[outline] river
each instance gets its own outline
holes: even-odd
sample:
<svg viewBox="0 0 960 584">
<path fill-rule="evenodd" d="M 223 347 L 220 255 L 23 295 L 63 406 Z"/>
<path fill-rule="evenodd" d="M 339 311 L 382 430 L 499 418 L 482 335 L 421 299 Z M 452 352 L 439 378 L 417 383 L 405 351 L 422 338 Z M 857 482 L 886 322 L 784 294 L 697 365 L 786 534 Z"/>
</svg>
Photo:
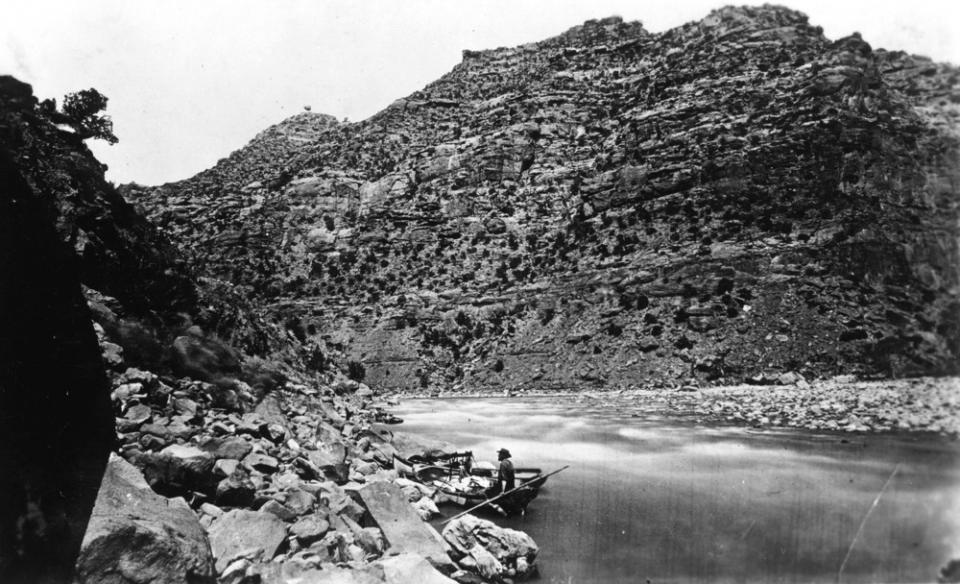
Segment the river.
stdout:
<svg viewBox="0 0 960 584">
<path fill-rule="evenodd" d="M 498 447 L 510 448 L 516 466 L 537 466 L 549 471 L 569 463 L 570 468 L 551 478 L 524 518 L 498 519 L 498 524 L 530 533 L 541 548 L 539 559 L 541 583 L 783 582 L 934 582 L 940 567 L 960 554 L 960 444 L 938 437 L 823 434 L 797 430 L 765 430 L 701 424 L 693 418 L 665 410 L 664 404 L 651 403 L 642 408 L 573 397 L 553 398 L 413 399 L 402 402 L 396 413 L 406 421 L 395 429 L 472 450 L 478 459 L 495 460 Z M 443 509 L 449 516 L 461 509 Z"/>
</svg>

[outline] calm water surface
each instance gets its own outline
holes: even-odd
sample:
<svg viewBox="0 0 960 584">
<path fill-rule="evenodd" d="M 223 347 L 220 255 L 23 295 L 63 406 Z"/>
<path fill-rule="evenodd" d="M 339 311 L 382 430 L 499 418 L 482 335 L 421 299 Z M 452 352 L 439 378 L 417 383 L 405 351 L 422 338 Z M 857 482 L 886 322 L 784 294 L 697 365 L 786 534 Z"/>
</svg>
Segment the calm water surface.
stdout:
<svg viewBox="0 0 960 584">
<path fill-rule="evenodd" d="M 641 411 L 569 398 L 406 400 L 396 412 L 406 421 L 395 430 L 449 442 L 460 448 L 473 450 L 478 459 L 495 460 L 497 448 L 510 448 L 517 466 L 541 466 L 547 472 L 568 463 L 572 467 L 550 479 L 524 518 L 497 520 L 501 525 L 525 530 L 540 544 L 541 583 L 777 582 L 934 582 L 940 567 L 951 557 L 960 557 L 960 445 L 936 438 L 818 434 L 801 431 L 765 431 L 700 425 L 690 418 L 674 415 L 653 403 Z M 889 479 L 886 489 L 871 513 L 870 507 Z M 841 573 L 841 566 L 853 540 L 857 540 Z M 450 516 L 460 510 L 455 507 L 442 510 Z"/>
</svg>

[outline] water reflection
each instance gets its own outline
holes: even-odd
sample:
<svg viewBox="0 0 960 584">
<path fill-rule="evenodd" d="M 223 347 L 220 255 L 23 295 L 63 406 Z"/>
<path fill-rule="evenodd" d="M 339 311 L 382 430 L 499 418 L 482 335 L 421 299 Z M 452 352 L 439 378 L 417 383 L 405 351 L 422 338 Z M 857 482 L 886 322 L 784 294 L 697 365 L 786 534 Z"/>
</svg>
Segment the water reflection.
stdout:
<svg viewBox="0 0 960 584">
<path fill-rule="evenodd" d="M 796 431 L 754 431 L 740 428 L 700 426 L 657 405 L 647 405 L 642 416 L 635 417 L 636 410 L 573 399 L 411 400 L 397 412 L 406 420 L 400 430 L 451 442 L 491 461 L 499 447 L 510 447 L 517 466 L 539 466 L 548 471 L 567 463 L 573 466 L 550 481 L 524 519 L 510 519 L 506 525 L 526 530 L 542 545 L 542 575 L 546 582 L 836 582 L 843 558 L 872 502 L 899 462 L 899 469 L 868 519 L 839 580 L 846 582 L 919 582 L 935 580 L 938 568 L 950 558 L 960 556 L 960 448 L 940 440 L 875 436 L 818 435 Z"/>
</svg>

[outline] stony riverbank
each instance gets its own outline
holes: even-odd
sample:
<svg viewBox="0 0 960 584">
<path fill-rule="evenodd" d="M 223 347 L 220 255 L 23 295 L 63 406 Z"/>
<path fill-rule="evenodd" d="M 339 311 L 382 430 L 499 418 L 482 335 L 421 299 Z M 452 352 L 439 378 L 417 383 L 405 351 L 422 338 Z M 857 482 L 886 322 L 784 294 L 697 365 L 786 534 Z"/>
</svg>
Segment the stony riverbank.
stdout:
<svg viewBox="0 0 960 584">
<path fill-rule="evenodd" d="M 793 427 L 819 430 L 853 432 L 910 432 L 942 434 L 956 438 L 960 433 L 960 381 L 956 378 L 925 378 L 918 379 L 852 382 L 831 380 L 806 386 L 741 386 L 712 388 L 699 392 L 703 399 L 697 401 L 694 411 L 708 420 L 748 424 L 761 427 Z"/>
<path fill-rule="evenodd" d="M 164 375 L 123 365 L 121 358 L 110 371 L 118 443 L 107 467 L 77 565 L 78 582 L 133 581 L 132 573 L 145 574 L 152 583 L 268 584 L 336 582 L 401 584 L 406 583 L 503 582 L 535 572 L 538 548 L 529 536 L 474 517 L 453 521 L 439 533 L 426 521 L 438 513 L 430 489 L 399 477 L 393 467 L 393 454 L 408 457 L 436 448 L 395 431 L 387 405 L 367 386 L 341 376 L 329 383 L 285 382 L 257 400 L 251 387 L 238 379 L 211 383 Z"/>
<path fill-rule="evenodd" d="M 893 432 L 932 433 L 955 438 L 960 437 L 960 377 L 927 377 L 893 380 L 857 380 L 850 376 L 838 376 L 829 379 L 810 382 L 798 377 L 785 378 L 778 384 L 747 384 L 731 386 L 699 387 L 695 385 L 684 385 L 671 388 L 621 389 L 581 391 L 556 391 L 474 392 L 401 394 L 413 398 L 474 397 L 498 397 L 509 396 L 567 398 L 587 404 L 626 409 L 635 408 L 638 417 L 653 407 L 659 407 L 702 423 L 713 424 L 732 424 L 774 428 L 781 427 L 844 432 Z"/>
</svg>

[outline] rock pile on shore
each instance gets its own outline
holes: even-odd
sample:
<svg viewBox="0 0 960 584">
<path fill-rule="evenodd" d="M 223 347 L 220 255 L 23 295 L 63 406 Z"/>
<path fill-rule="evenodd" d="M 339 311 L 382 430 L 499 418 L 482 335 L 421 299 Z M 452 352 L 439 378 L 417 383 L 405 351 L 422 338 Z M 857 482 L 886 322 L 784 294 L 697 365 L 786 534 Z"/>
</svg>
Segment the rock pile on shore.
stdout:
<svg viewBox="0 0 960 584">
<path fill-rule="evenodd" d="M 537 548 L 530 538 L 469 517 L 484 526 L 484 541 L 471 544 L 471 555 L 451 547 L 426 521 L 437 510 L 419 490 L 411 497 L 408 481 L 398 480 L 392 465 L 394 452 L 408 456 L 419 452 L 407 438 L 394 445 L 394 433 L 382 423 L 386 406 L 366 386 L 342 377 L 330 384 L 308 385 L 289 381 L 254 403 L 253 389 L 237 379 L 219 379 L 218 384 L 161 375 L 125 365 L 121 359 L 113 364 L 112 382 L 120 456 L 111 456 L 78 565 L 79 582 L 137 581 L 133 574 L 151 574 L 151 582 L 283 583 L 288 582 L 482 582 L 534 571 Z M 474 560 L 481 554 L 497 556 L 496 570 Z M 224 391 L 236 398 L 224 400 Z M 108 340 L 100 343 L 108 351 Z"/>
<path fill-rule="evenodd" d="M 859 433 L 936 434 L 952 438 L 960 437 L 960 379 L 954 377 L 895 380 L 857 380 L 849 376 L 838 376 L 830 379 L 809 383 L 804 380 L 778 385 L 752 384 L 700 387 L 688 385 L 642 390 L 573 392 L 559 396 L 551 391 L 551 397 L 571 400 L 587 408 L 610 409 L 640 417 L 650 412 L 669 412 L 673 416 L 699 424 L 747 426 L 759 428 L 795 428 L 826 432 Z M 516 395 L 535 397 L 544 396 L 542 392 L 525 392 Z"/>
<path fill-rule="evenodd" d="M 821 431 L 864 432 L 931 433 L 954 437 L 960 436 L 960 381 L 955 378 L 921 378 L 897 381 L 857 381 L 840 377 L 814 384 L 770 387 L 740 386 L 705 389 L 690 405 L 689 411 L 706 419 L 751 426 L 804 428 Z"/>
</svg>

